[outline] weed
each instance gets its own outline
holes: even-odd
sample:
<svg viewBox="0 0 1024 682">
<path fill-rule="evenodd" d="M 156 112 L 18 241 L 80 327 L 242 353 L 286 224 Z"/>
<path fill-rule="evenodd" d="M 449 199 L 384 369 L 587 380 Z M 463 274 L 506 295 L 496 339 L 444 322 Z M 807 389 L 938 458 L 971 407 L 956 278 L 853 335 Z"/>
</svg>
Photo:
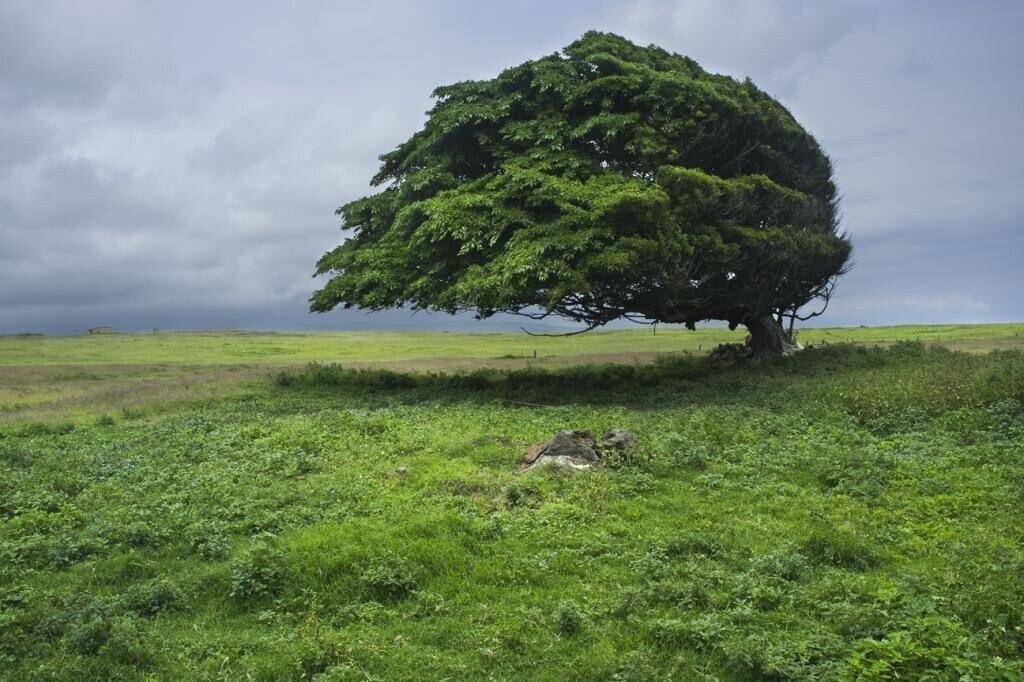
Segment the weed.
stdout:
<svg viewBox="0 0 1024 682">
<path fill-rule="evenodd" d="M 680 354 L 649 364 L 526 369 L 510 358 L 498 369 L 455 371 L 447 360 L 419 372 L 326 366 L 286 370 L 284 382 L 265 370 L 246 369 L 250 383 L 184 403 L 130 393 L 128 420 L 116 404 L 76 405 L 50 422 L 19 408 L 0 417 L 0 679 L 408 679 L 540 678 L 621 679 L 1020 679 L 1024 674 L 1024 534 L 1019 502 L 1024 486 L 1024 355 L 1018 351 L 972 356 L 905 344 L 892 350 L 831 345 L 781 360 L 720 370 Z M 643 446 L 642 457 L 586 472 L 521 472 L 516 464 L 527 445 L 576 425 L 629 428 Z M 108 389 L 162 373 L 167 382 L 213 369 L 126 368 L 111 374 L 17 367 L 14 374 Z M 205 352 L 257 362 L 250 341 L 191 338 Z M 523 351 L 508 340 L 460 337 L 486 358 Z M 321 338 L 280 335 L 272 347 L 293 349 Z M 688 344 L 691 337 L 658 332 L 657 343 Z M 366 336 L 403 357 L 394 336 Z M 295 352 L 289 362 L 339 356 L 336 347 L 317 356 Z M 557 355 L 542 346 L 538 366 Z M 862 330 L 862 338 L 884 338 L 879 330 Z"/>
<path fill-rule="evenodd" d="M 23 437 L 52 436 L 59 436 L 69 434 L 76 430 L 76 425 L 72 422 L 58 422 L 54 423 L 40 422 L 26 424 L 16 431 L 16 435 Z"/>
<path fill-rule="evenodd" d="M 787 581 L 796 581 L 806 576 L 810 569 L 809 563 L 806 557 L 794 548 L 788 547 L 776 551 L 754 557 L 751 562 L 751 569 L 755 574 L 780 578 Z"/>
<path fill-rule="evenodd" d="M 572 636 L 580 632 L 583 626 L 584 620 L 584 614 L 578 603 L 572 600 L 564 600 L 558 604 L 555 614 L 555 625 L 559 633 L 566 636 Z"/>
<path fill-rule="evenodd" d="M 124 596 L 123 603 L 128 610 L 140 616 L 150 618 L 164 612 L 182 610 L 186 604 L 185 594 L 176 585 L 164 579 L 138 584 L 131 586 Z"/>
<path fill-rule="evenodd" d="M 230 596 L 239 601 L 250 601 L 276 595 L 283 585 L 285 574 L 283 554 L 267 541 L 257 540 L 255 544 L 231 564 L 231 581 Z"/>
<path fill-rule="evenodd" d="M 826 528 L 815 528 L 802 543 L 802 550 L 813 560 L 821 564 L 859 570 L 865 570 L 873 567 L 881 562 L 881 554 L 864 536 L 845 528 L 833 526 Z"/>
<path fill-rule="evenodd" d="M 138 520 L 128 523 L 120 532 L 120 538 L 122 543 L 129 547 L 142 548 L 149 547 L 156 548 L 163 544 L 167 539 L 166 532 L 147 521 Z"/>
<path fill-rule="evenodd" d="M 416 572 L 412 565 L 405 559 L 388 554 L 373 558 L 364 567 L 359 576 L 359 581 L 369 597 L 379 601 L 395 601 L 405 598 L 417 589 L 418 584 Z"/>
<path fill-rule="evenodd" d="M 218 525 L 204 524 L 193 529 L 191 540 L 191 545 L 194 551 L 202 558 L 208 560 L 222 559 L 230 555 L 232 544 L 224 528 Z"/>
</svg>

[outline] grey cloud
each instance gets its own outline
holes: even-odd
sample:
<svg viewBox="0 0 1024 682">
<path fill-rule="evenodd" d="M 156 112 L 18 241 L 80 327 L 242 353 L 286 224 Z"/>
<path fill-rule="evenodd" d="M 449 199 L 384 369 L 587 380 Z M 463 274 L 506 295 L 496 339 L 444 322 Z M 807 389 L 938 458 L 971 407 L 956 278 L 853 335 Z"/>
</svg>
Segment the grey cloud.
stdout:
<svg viewBox="0 0 1024 682">
<path fill-rule="evenodd" d="M 160 204 L 158 197 L 148 194 L 137 178 L 120 169 L 101 168 L 97 162 L 84 158 L 54 158 L 38 163 L 31 169 L 18 173 L 5 191 L 0 191 L 0 209 L 4 214 L 6 229 L 12 231 L 30 231 L 37 237 L 43 233 L 54 232 L 64 235 L 82 235 L 95 230 L 122 229 L 163 228 L 168 217 L 168 206 Z"/>
<path fill-rule="evenodd" d="M 1024 217 L 1022 213 L 992 224 L 974 224 L 933 222 L 926 225 L 914 225 L 905 230 L 870 234 L 859 239 L 856 246 L 854 271 L 841 282 L 830 313 L 842 321 L 870 320 L 874 323 L 1016 321 L 1024 319 L 1024 303 L 1019 296 L 1021 277 L 1018 258 L 1024 251 L 1024 231 L 1019 229 Z"/>
<path fill-rule="evenodd" d="M 0 175 L 10 171 L 13 167 L 18 166 L 37 158 L 53 148 L 53 129 L 32 112 L 7 110 L 0 112 Z"/>
<path fill-rule="evenodd" d="M 1017 41 L 1024 11 L 1006 2 L 985 13 L 952 3 L 685 1 L 664 0 L 485 3 L 402 0 L 385 4 L 355 2 L 274 4 L 13 2 L 0 9 L 0 333 L 28 330 L 67 332 L 102 323 L 130 329 L 187 327 L 296 328 L 423 327 L 518 328 L 519 320 L 476 321 L 400 311 L 374 315 L 349 310 L 316 317 L 305 312 L 315 260 L 342 238 L 334 208 L 367 192 L 378 158 L 421 127 L 431 90 L 442 83 L 493 76 L 506 66 L 555 51 L 593 27 L 688 54 L 711 69 L 754 78 L 815 132 L 835 159 L 858 266 L 844 281 L 825 324 L 905 320 L 1020 319 L 1024 310 L 1010 292 L 1024 284 L 1009 255 L 1023 252 L 1024 199 L 1019 192 L 1024 138 L 1017 133 L 1024 93 L 1010 86 L 1024 65 Z"/>
<path fill-rule="evenodd" d="M 218 133 L 209 145 L 198 150 L 193 158 L 198 167 L 220 174 L 232 174 L 245 170 L 263 159 L 272 158 L 276 148 L 286 142 L 289 127 L 287 120 L 271 121 L 264 117 L 248 115 L 236 119 Z"/>
<path fill-rule="evenodd" d="M 773 90 L 794 88 L 796 79 L 818 59 L 852 33 L 874 25 L 878 20 L 876 3 L 865 2 L 823 3 L 810 0 L 782 0 L 778 2 L 765 2 L 761 0 L 637 0 L 613 11 L 614 23 L 624 23 L 628 33 L 644 36 L 644 40 L 667 46 L 695 58 L 706 68 L 772 82 Z"/>
<path fill-rule="evenodd" d="M 153 80 L 152 75 L 144 71 L 120 82 L 106 97 L 107 113 L 110 119 L 122 125 L 144 129 L 156 129 L 180 123 L 198 115 L 209 113 L 209 109 L 223 96 L 226 88 L 223 82 L 210 76 L 187 79 L 172 76 L 164 80 Z"/>
<path fill-rule="evenodd" d="M 39 106 L 78 106 L 91 104 L 104 97 L 118 77 L 117 46 L 122 43 L 125 29 L 131 13 L 131 2 L 101 1 L 87 3 L 28 0 L 11 0 L 0 5 L 0 103 L 7 107 Z"/>
</svg>

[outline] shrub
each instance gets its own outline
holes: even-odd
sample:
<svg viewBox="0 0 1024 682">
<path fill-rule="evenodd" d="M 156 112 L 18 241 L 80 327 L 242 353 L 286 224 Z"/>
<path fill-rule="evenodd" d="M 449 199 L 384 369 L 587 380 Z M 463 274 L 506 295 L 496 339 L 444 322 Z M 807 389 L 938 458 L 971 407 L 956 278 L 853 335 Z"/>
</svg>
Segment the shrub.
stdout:
<svg viewBox="0 0 1024 682">
<path fill-rule="evenodd" d="M 529 480 L 514 483 L 507 486 L 504 492 L 504 496 L 507 507 L 511 508 L 524 507 L 536 507 L 542 500 L 542 493 L 536 482 Z"/>
<path fill-rule="evenodd" d="M 174 584 L 166 580 L 160 579 L 132 586 L 124 596 L 124 604 L 127 609 L 142 617 L 153 617 L 162 612 L 174 611 L 183 609 L 187 600 L 182 591 Z"/>
<path fill-rule="evenodd" d="M 76 425 L 71 422 L 48 423 L 44 422 L 34 422 L 21 427 L 17 434 L 23 437 L 44 436 L 55 436 L 66 435 L 72 432 L 76 429 Z"/>
<path fill-rule="evenodd" d="M 58 568 L 65 568 L 91 557 L 101 553 L 104 544 L 95 538 L 87 537 L 76 537 L 67 532 L 50 545 L 47 564 L 51 567 Z"/>
<path fill-rule="evenodd" d="M 231 587 L 230 596 L 241 601 L 254 600 L 276 594 L 282 586 L 285 574 L 283 556 L 277 549 L 266 543 L 259 543 L 252 547 L 244 554 L 232 563 L 231 572 Z"/>
<path fill-rule="evenodd" d="M 959 623 L 935 614 L 927 614 L 912 619 L 899 630 L 893 631 L 880 638 L 866 638 L 857 643 L 854 650 L 844 662 L 846 676 L 852 679 L 900 680 L 905 679 L 1021 679 L 1013 673 L 1020 674 L 1023 669 L 1020 661 L 1011 662 L 979 656 L 969 632 Z"/>
<path fill-rule="evenodd" d="M 822 463 L 818 472 L 818 479 L 824 486 L 837 492 L 855 497 L 876 498 L 884 492 L 897 471 L 897 462 L 892 454 L 869 449 L 858 449 L 829 459 Z"/>
<path fill-rule="evenodd" d="M 564 600 L 558 605 L 555 617 L 555 624 L 558 631 L 562 634 L 568 636 L 572 636 L 579 632 L 582 628 L 584 620 L 584 615 L 579 605 L 574 600 Z"/>
<path fill-rule="evenodd" d="M 63 634 L 72 649 L 82 654 L 91 655 L 97 654 L 110 638 L 113 621 L 108 604 L 96 599 L 80 597 L 69 600 L 64 609 L 45 626 L 51 635 Z"/>
<path fill-rule="evenodd" d="M 152 665 L 155 659 L 154 655 L 147 647 L 143 634 L 135 620 L 128 618 L 117 618 L 112 621 L 107 642 L 101 651 L 120 663 L 139 669 Z"/>
<path fill-rule="evenodd" d="M 711 528 L 703 528 L 684 531 L 671 538 L 665 545 L 665 551 L 668 556 L 676 558 L 682 557 L 703 556 L 714 558 L 722 556 L 725 552 L 725 548 L 719 539 L 721 529 Z"/>
<path fill-rule="evenodd" d="M 225 530 L 216 526 L 201 526 L 195 530 L 191 540 L 192 549 L 202 558 L 208 560 L 223 559 L 229 555 L 232 544 Z"/>
<path fill-rule="evenodd" d="M 648 449 L 635 445 L 631 447 L 605 447 L 601 449 L 601 453 L 607 466 L 614 470 L 633 469 L 641 471 L 648 471 L 654 463 L 654 458 Z"/>
<path fill-rule="evenodd" d="M 794 548 L 789 547 L 752 558 L 751 567 L 756 574 L 760 575 L 780 578 L 789 581 L 801 580 L 809 571 L 810 567 L 806 557 Z"/>
<path fill-rule="evenodd" d="M 361 584 L 370 597 L 379 601 L 394 601 L 402 599 L 412 593 L 417 587 L 417 580 L 416 573 L 406 560 L 390 554 L 372 559 L 364 568 L 359 578 Z"/>
<path fill-rule="evenodd" d="M 807 537 L 802 546 L 804 553 L 817 563 L 859 570 L 864 570 L 874 567 L 882 560 L 877 550 L 862 537 L 842 527 L 832 527 L 825 529 L 816 529 Z"/>
<path fill-rule="evenodd" d="M 129 547 L 142 548 L 148 547 L 155 548 L 163 544 L 166 539 L 165 533 L 148 522 L 139 520 L 140 521 L 134 521 L 125 526 L 121 533 L 121 541 Z"/>
<path fill-rule="evenodd" d="M 671 674 L 661 669 L 652 662 L 650 656 L 640 651 L 634 651 L 629 653 L 618 667 L 611 678 L 614 682 L 651 682 L 664 679 L 672 679 Z"/>
</svg>

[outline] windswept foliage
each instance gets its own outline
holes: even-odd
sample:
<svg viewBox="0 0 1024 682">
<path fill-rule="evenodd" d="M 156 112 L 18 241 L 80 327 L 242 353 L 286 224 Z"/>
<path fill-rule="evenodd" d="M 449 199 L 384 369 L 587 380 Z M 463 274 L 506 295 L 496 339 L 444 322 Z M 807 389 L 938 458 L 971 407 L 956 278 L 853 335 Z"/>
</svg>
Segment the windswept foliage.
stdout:
<svg viewBox="0 0 1024 682">
<path fill-rule="evenodd" d="M 493 80 L 464 82 L 439 88 L 425 127 L 384 157 L 373 183 L 385 189 L 337 209 L 352 236 L 320 259 L 316 273 L 332 277 L 312 298 L 312 310 L 324 312 L 337 306 L 379 309 L 404 306 L 450 312 L 473 311 L 483 318 L 502 311 L 535 316 L 557 315 L 594 327 L 622 317 L 689 324 L 708 319 L 727 320 L 734 325 L 795 312 L 816 298 L 827 296 L 850 256 L 850 242 L 838 233 L 837 198 L 830 162 L 817 143 L 780 104 L 751 83 L 705 72 L 694 60 L 654 47 L 639 47 L 616 35 L 592 32 L 558 53 L 506 70 Z"/>
</svg>

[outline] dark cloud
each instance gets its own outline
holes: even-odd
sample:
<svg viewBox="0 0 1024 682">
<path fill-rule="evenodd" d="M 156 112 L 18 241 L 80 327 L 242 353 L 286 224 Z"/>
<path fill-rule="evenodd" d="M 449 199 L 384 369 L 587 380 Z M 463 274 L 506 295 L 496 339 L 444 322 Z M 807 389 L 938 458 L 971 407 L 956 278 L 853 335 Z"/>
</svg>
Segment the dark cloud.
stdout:
<svg viewBox="0 0 1024 682">
<path fill-rule="evenodd" d="M 686 1 L 637 0 L 614 10 L 610 18 L 631 33 L 644 36 L 645 40 L 694 57 L 706 68 L 742 77 L 749 76 L 761 83 L 770 82 L 772 93 L 793 93 L 805 73 L 813 69 L 823 57 L 856 33 L 869 29 L 880 21 L 879 9 L 875 4 L 858 1 L 823 3 L 806 0 L 778 0 L 774 2 L 759 0 L 692 0 Z"/>
<path fill-rule="evenodd" d="M 1023 213 L 992 224 L 937 223 L 914 225 L 899 231 L 869 233 L 858 240 L 855 271 L 840 284 L 830 313 L 845 321 L 868 320 L 876 324 L 946 321 L 980 322 L 989 321 L 1019 321 L 1024 318 L 1024 303 L 1019 296 L 1021 281 L 1019 255 L 1024 252 L 1024 232 L 1020 228 L 1024 218 Z"/>
<path fill-rule="evenodd" d="M 1022 251 L 1024 137 L 1017 130 L 1024 108 L 1024 90 L 1014 87 L 1024 63 L 1018 37 L 1024 25 L 1024 5 L 993 2 L 984 13 L 956 3 L 859 1 L 651 0 L 485 3 L 401 0 L 387 3 L 140 3 L 123 0 L 84 3 L 16 0 L 0 5 L 0 333 L 25 331 L 71 332 L 103 323 L 126 329 L 219 327 L 270 328 L 479 327 L 469 319 L 395 311 L 371 316 L 354 310 L 315 317 L 305 312 L 315 260 L 342 238 L 333 208 L 367 192 L 379 156 L 419 128 L 435 85 L 491 76 L 510 64 L 553 52 L 593 27 L 691 55 L 708 68 L 752 79 L 780 99 L 816 134 L 835 161 L 858 265 L 843 283 L 826 322 L 852 324 L 903 321 L 1007 320 L 1024 317 L 1015 293 L 1024 282 L 1012 260 Z M 484 328 L 517 328 L 520 321 L 506 318 L 484 324 Z"/>
<path fill-rule="evenodd" d="M 87 105 L 102 99 L 117 80 L 119 73 L 118 47 L 131 20 L 130 3 L 99 0 L 87 3 L 22 0 L 11 0 L 0 5 L 0 105 L 6 108 L 45 105 L 57 107 Z"/>
<path fill-rule="evenodd" d="M 1 110 L 0 115 L 0 177 L 15 167 L 39 157 L 51 148 L 54 131 L 36 116 L 29 112 L 9 110 Z"/>
</svg>

